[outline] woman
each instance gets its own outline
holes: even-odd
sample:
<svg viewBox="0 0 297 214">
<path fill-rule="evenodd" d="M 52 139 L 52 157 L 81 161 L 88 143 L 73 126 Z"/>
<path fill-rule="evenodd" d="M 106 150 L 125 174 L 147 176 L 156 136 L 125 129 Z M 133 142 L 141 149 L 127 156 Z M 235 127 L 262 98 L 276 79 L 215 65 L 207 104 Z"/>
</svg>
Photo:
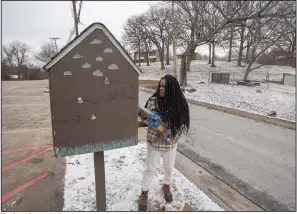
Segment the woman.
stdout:
<svg viewBox="0 0 297 214">
<path fill-rule="evenodd" d="M 171 75 L 167 75 L 162 77 L 158 85 L 157 91 L 151 96 L 144 107 L 150 110 L 158 112 L 162 120 L 167 126 L 171 135 L 171 142 L 165 142 L 162 136 L 152 127 L 148 126 L 147 137 L 147 150 L 146 167 L 143 174 L 142 183 L 142 190 L 139 201 L 139 211 L 146 211 L 147 207 L 148 193 L 157 167 L 161 157 L 163 158 L 164 168 L 163 192 L 166 202 L 171 202 L 173 199 L 172 194 L 170 190 L 170 186 L 172 182 L 172 176 L 174 168 L 177 145 L 178 140 L 182 133 L 187 133 L 189 129 L 189 125 L 190 121 L 189 116 L 189 108 L 186 100 L 180 88 L 180 86 L 176 78 Z"/>
</svg>

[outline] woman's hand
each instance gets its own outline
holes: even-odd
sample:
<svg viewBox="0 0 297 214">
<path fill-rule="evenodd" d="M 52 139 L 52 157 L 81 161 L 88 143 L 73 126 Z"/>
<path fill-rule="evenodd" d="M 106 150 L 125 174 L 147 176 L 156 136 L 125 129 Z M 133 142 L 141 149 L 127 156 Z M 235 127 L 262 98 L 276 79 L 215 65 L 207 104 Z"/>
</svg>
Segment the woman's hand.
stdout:
<svg viewBox="0 0 297 214">
<path fill-rule="evenodd" d="M 142 120 L 146 120 L 147 118 L 146 113 L 144 111 L 140 111 L 138 115 Z"/>
</svg>

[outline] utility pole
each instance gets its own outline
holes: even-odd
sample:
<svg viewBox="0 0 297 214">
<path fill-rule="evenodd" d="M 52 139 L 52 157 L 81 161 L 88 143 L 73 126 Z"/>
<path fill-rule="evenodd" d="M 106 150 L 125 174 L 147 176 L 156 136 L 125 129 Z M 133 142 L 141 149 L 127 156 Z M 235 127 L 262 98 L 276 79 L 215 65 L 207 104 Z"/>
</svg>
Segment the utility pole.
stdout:
<svg viewBox="0 0 297 214">
<path fill-rule="evenodd" d="M 74 23 L 76 32 L 76 36 L 78 36 L 79 35 L 78 30 L 78 21 L 76 7 L 75 0 L 72 0 L 73 7 L 74 17 Z"/>
<path fill-rule="evenodd" d="M 56 52 L 58 52 L 58 49 L 56 41 L 57 40 L 61 38 L 55 37 L 49 39 L 55 40 L 54 41 L 56 49 Z"/>
<path fill-rule="evenodd" d="M 176 79 L 177 77 L 177 69 L 176 54 L 176 36 L 175 21 L 174 5 L 174 1 L 172 0 L 172 23 L 173 39 L 173 62 L 174 60 L 173 67 L 173 74 Z"/>
</svg>

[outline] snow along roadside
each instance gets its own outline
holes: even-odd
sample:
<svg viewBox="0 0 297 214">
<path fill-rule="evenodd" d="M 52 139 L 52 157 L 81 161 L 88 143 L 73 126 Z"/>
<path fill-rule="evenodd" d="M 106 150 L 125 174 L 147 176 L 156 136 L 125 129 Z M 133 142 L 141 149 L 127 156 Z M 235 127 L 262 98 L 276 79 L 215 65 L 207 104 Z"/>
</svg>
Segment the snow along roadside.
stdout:
<svg viewBox="0 0 297 214">
<path fill-rule="evenodd" d="M 137 202 L 139 194 L 141 190 L 140 182 L 144 168 L 146 156 L 146 143 L 140 143 L 136 146 L 108 151 L 105 152 L 105 166 L 107 211 L 137 211 Z M 74 156 L 66 157 L 65 187 L 64 192 L 64 204 L 63 211 L 95 211 L 95 192 L 94 177 L 93 154 L 86 154 Z M 155 211 L 160 207 L 165 205 L 167 211 L 181 211 L 185 202 L 189 203 L 196 211 L 224 211 L 220 207 L 178 171 L 174 169 L 174 179 L 172 188 L 174 200 L 171 204 L 166 203 L 163 197 L 161 189 L 163 175 L 162 160 L 160 166 L 157 170 L 157 172 L 152 184 L 152 188 L 149 194 L 149 200 L 148 211 Z"/>
</svg>

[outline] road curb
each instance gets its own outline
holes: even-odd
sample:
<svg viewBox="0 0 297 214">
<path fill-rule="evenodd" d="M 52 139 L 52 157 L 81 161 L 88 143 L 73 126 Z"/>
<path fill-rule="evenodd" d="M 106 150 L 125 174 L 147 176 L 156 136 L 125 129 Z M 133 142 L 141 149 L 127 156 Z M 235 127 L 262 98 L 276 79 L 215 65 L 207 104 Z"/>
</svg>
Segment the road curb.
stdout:
<svg viewBox="0 0 297 214">
<path fill-rule="evenodd" d="M 287 129 L 296 130 L 296 122 L 293 122 L 280 119 L 276 118 L 272 118 L 265 116 L 247 112 L 235 109 L 225 107 L 207 103 L 204 102 L 187 99 L 188 103 L 208 108 L 208 109 L 215 110 L 242 117 L 254 120 L 254 121 L 263 122 L 271 125 L 280 126 Z M 139 88 L 139 90 L 150 93 L 152 93 L 153 92 L 149 89 L 145 88 Z"/>
<path fill-rule="evenodd" d="M 189 159 L 189 158 L 179 151 L 178 150 L 176 157 L 175 168 L 187 178 L 191 182 L 196 186 L 223 209 L 228 212 L 229 211 L 264 211 L 263 209 L 246 197 L 235 190 L 227 184 L 216 177 L 202 167 L 198 164 Z"/>
</svg>

